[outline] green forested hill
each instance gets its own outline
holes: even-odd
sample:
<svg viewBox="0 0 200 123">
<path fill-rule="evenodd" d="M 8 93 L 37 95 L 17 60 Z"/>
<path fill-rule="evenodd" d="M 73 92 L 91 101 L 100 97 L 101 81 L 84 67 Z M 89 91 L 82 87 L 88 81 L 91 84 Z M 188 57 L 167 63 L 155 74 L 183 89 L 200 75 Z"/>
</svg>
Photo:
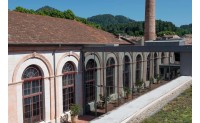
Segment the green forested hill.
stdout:
<svg viewBox="0 0 200 123">
<path fill-rule="evenodd" d="M 137 21 L 130 19 L 127 17 L 120 15 L 114 16 L 110 14 L 104 14 L 102 15 L 98 15 L 90 17 L 87 20 L 91 22 L 99 24 L 102 28 L 104 30 L 114 34 L 126 34 L 135 36 L 144 35 L 144 21 Z M 192 32 L 192 24 L 187 25 L 183 25 L 179 27 L 176 27 L 173 23 L 168 21 L 156 20 L 156 32 L 157 34 L 161 32 L 166 31 L 173 32 L 178 35 L 181 36 L 185 34 L 191 34 Z"/>
<path fill-rule="evenodd" d="M 36 12 L 41 11 L 48 10 L 50 10 L 55 11 L 53 10 L 60 11 L 52 7 L 48 6 L 44 6 L 36 10 Z"/>
<path fill-rule="evenodd" d="M 113 24 L 124 24 L 132 22 L 136 22 L 135 21 L 128 18 L 124 16 L 120 15 L 118 15 L 114 16 L 110 14 L 102 14 L 104 15 L 99 15 L 93 16 L 89 18 L 86 19 L 89 21 L 94 22 L 99 24 L 103 26 L 103 27 L 106 26 Z"/>
</svg>

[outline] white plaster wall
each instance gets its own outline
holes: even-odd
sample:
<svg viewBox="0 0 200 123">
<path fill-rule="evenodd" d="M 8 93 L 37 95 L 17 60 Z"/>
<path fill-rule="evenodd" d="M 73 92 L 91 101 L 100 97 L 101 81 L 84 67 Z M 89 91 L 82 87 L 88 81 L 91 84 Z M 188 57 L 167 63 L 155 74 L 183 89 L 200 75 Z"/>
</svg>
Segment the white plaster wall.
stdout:
<svg viewBox="0 0 200 123">
<path fill-rule="evenodd" d="M 40 60 L 36 58 L 31 58 L 33 59 L 29 59 L 24 62 L 20 65 L 19 69 L 16 75 L 16 81 L 21 81 L 21 77 L 24 71 L 27 67 L 31 65 L 35 65 L 39 67 L 43 75 L 43 77 L 48 77 L 49 75 L 48 71 L 45 64 Z M 45 108 L 45 121 L 49 121 L 50 119 L 50 94 L 49 89 L 50 91 L 49 79 L 44 79 L 44 90 L 45 106 L 44 104 Z M 23 122 L 23 111 L 22 94 L 22 83 L 20 83 L 19 85 L 18 83 L 17 90 L 17 102 L 18 108 L 17 106 L 18 121 L 19 123 Z"/>
<path fill-rule="evenodd" d="M 75 103 L 80 105 L 82 108 L 82 83 L 81 79 L 82 81 L 82 76 L 80 70 L 81 66 L 79 64 L 78 60 L 73 56 L 68 56 L 64 57 L 60 63 L 59 67 L 58 65 L 57 68 L 58 66 L 58 70 L 57 74 L 60 75 L 62 75 L 62 70 L 65 63 L 70 61 L 71 62 L 75 65 L 74 68 L 75 66 L 75 71 L 77 71 L 77 72 L 75 76 Z M 56 98 L 58 98 L 58 102 L 57 104 L 59 108 L 59 115 L 58 117 L 62 115 L 63 115 L 63 99 L 62 92 L 63 94 L 62 85 L 62 76 L 59 76 L 58 79 L 57 83 L 58 87 L 58 92 L 60 96 L 58 97 Z M 62 55 L 65 55 L 61 53 L 60 54 L 60 59 Z M 57 59 L 59 59 L 58 57 Z"/>
<path fill-rule="evenodd" d="M 31 58 L 27 60 L 20 64 L 19 68 L 16 75 L 16 81 L 14 82 L 12 82 L 13 74 L 14 76 L 14 71 L 17 65 L 20 61 L 21 60 L 28 55 L 32 54 L 34 52 L 25 52 L 23 53 L 9 53 L 8 56 L 8 84 L 15 83 L 18 83 L 18 84 L 16 90 L 17 88 L 17 102 L 16 102 L 18 107 L 17 108 L 18 121 L 19 123 L 23 122 L 23 113 L 22 94 L 22 83 L 20 83 L 17 82 L 21 82 L 21 78 L 24 71 L 29 65 L 35 65 L 39 66 L 40 70 L 42 71 L 43 77 L 50 77 L 48 70 L 44 62 L 37 58 Z M 49 79 L 44 79 L 44 89 L 45 97 L 44 95 L 45 101 L 44 100 L 45 103 L 45 122 L 51 121 L 50 120 L 50 86 Z M 82 99 L 81 94 L 78 94 L 81 92 L 82 94 L 82 87 L 81 83 L 82 78 L 81 68 L 82 67 L 78 66 L 78 62 L 76 59 L 76 65 L 77 71 L 79 71 L 76 76 L 76 83 L 78 83 L 78 85 L 76 87 L 76 91 L 81 91 L 79 92 L 76 92 L 76 102 L 80 104 L 82 103 Z M 48 61 L 53 70 L 53 57 L 52 53 L 54 52 L 35 52 L 45 57 Z M 58 62 L 63 55 L 67 53 L 68 52 L 56 52 L 55 54 L 56 62 L 56 66 Z M 73 52 L 73 53 L 77 53 L 75 54 L 80 55 L 80 52 L 78 51 Z M 71 55 L 72 53 L 72 51 L 68 51 Z M 62 91 L 62 84 L 60 90 Z M 62 105 L 58 106 L 61 107 L 62 107 Z"/>
<path fill-rule="evenodd" d="M 23 57 L 27 55 L 26 53 L 22 54 L 9 54 L 8 57 L 8 84 L 12 83 L 12 79 L 14 71 L 14 70 L 16 66 Z"/>
<path fill-rule="evenodd" d="M 17 111 L 18 123 L 22 123 L 23 121 L 23 108 L 22 95 L 22 83 L 21 83 L 19 84 L 18 84 L 16 88 L 17 88 Z"/>
</svg>

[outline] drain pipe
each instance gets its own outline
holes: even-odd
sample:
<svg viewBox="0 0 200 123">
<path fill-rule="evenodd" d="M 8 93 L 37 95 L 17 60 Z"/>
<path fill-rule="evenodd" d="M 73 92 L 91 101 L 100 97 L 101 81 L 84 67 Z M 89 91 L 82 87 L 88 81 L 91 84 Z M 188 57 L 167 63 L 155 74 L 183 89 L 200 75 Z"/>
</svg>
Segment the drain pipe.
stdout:
<svg viewBox="0 0 200 123">
<path fill-rule="evenodd" d="M 53 53 L 53 65 L 54 69 L 53 67 L 54 71 L 54 90 L 55 104 L 55 123 L 57 123 L 57 109 L 56 106 L 57 108 L 56 104 L 57 105 L 56 101 L 57 103 L 56 98 L 56 72 L 55 68 L 56 70 L 55 61 L 55 54 L 56 50 L 54 50 Z"/>
</svg>

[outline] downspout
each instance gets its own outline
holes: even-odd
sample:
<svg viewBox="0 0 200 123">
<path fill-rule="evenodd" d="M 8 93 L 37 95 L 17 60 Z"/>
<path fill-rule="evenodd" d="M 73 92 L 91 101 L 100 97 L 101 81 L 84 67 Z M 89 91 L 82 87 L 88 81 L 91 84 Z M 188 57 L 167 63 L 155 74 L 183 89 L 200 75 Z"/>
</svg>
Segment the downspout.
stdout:
<svg viewBox="0 0 200 123">
<path fill-rule="evenodd" d="M 86 110 L 85 108 L 86 104 L 85 94 L 86 96 L 85 92 L 86 94 L 85 81 L 85 53 L 81 48 L 81 54 L 82 68 L 82 81 L 83 87 L 82 85 L 83 92 L 82 101 L 83 99 L 82 103 L 83 101 L 83 114 L 85 114 Z"/>
<path fill-rule="evenodd" d="M 54 89 L 55 103 L 55 123 L 57 123 L 57 107 L 56 109 L 57 105 L 56 101 L 57 103 L 56 98 L 57 98 L 56 95 L 56 72 L 55 59 L 55 54 L 56 50 L 54 50 L 53 53 L 53 61 L 54 75 Z"/>
<path fill-rule="evenodd" d="M 169 75 L 169 82 L 171 79 L 170 75 L 171 76 L 170 63 L 170 56 L 171 58 L 170 53 L 169 51 L 168 59 L 168 63 Z"/>
</svg>

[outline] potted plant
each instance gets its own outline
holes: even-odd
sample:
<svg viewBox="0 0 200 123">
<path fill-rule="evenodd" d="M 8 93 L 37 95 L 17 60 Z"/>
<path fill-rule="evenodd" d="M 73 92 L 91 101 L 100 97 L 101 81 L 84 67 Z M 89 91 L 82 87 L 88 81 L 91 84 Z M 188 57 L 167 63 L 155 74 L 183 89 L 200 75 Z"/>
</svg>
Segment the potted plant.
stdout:
<svg viewBox="0 0 200 123">
<path fill-rule="evenodd" d="M 159 74 L 156 75 L 156 80 L 157 84 L 160 83 L 161 78 Z"/>
<path fill-rule="evenodd" d="M 105 108 L 105 106 L 106 100 L 107 102 L 110 101 L 111 98 L 109 96 L 107 97 L 101 94 L 99 94 L 101 102 L 101 104 L 100 108 Z"/>
<path fill-rule="evenodd" d="M 137 80 L 135 84 L 137 88 L 137 92 L 141 93 L 139 92 L 141 92 L 141 88 L 144 82 L 142 81 L 144 80 Z"/>
<path fill-rule="evenodd" d="M 128 87 L 124 87 L 125 98 L 127 99 L 131 97 L 131 89 Z"/>
<path fill-rule="evenodd" d="M 80 106 L 76 104 L 71 104 L 70 107 L 71 113 L 70 111 L 71 115 L 71 119 L 72 123 L 77 123 L 78 115 L 80 112 Z"/>
</svg>

